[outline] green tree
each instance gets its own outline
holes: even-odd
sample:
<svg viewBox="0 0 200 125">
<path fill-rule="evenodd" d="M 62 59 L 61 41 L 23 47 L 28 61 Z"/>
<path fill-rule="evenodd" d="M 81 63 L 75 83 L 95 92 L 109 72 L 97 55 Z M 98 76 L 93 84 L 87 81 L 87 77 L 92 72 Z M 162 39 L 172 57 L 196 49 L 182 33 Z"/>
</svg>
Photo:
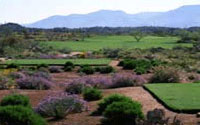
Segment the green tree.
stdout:
<svg viewBox="0 0 200 125">
<path fill-rule="evenodd" d="M 139 31 L 134 31 L 129 34 L 134 37 L 137 42 L 140 42 L 145 36 L 145 34 L 143 32 Z"/>
</svg>

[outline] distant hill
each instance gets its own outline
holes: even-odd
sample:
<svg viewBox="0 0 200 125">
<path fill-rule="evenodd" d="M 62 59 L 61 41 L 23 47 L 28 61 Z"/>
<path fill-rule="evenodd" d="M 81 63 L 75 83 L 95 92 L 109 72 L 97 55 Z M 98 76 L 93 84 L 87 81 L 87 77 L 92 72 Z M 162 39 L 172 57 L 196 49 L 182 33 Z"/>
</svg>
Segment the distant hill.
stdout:
<svg viewBox="0 0 200 125">
<path fill-rule="evenodd" d="M 22 26 L 18 24 L 12 23 L 9 23 L 5 24 L 1 24 L 0 27 L 0 32 L 2 32 L 8 30 L 12 32 L 20 32 L 26 29 L 25 28 L 25 27 Z"/>
<path fill-rule="evenodd" d="M 200 26 L 200 5 L 187 5 L 189 6 L 184 6 L 177 9 L 165 12 L 150 12 L 134 14 L 128 14 L 122 11 L 119 11 L 103 10 L 87 14 L 74 14 L 66 16 L 53 16 L 34 23 L 26 25 L 27 27 L 40 28 L 49 28 L 62 27 L 71 28 L 92 27 L 98 26 L 105 27 L 103 26 L 112 27 L 132 27 L 147 26 L 151 26 L 172 27 L 177 27 L 182 28 L 196 26 Z"/>
</svg>

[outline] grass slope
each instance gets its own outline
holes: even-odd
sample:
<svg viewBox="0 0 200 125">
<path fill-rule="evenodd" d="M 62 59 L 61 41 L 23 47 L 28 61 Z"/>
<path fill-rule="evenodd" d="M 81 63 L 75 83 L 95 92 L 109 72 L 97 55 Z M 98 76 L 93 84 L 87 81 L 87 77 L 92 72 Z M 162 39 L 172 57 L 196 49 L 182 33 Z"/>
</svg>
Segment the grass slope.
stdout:
<svg viewBox="0 0 200 125">
<path fill-rule="evenodd" d="M 151 84 L 145 85 L 145 87 L 161 100 L 169 107 L 174 110 L 180 110 L 178 111 L 186 110 L 184 111 L 196 110 L 200 111 L 200 84 L 196 83 L 192 83 L 190 84 Z"/>
<path fill-rule="evenodd" d="M 124 48 L 128 49 L 139 48 L 143 49 L 155 47 L 172 48 L 176 46 L 191 46 L 191 44 L 183 44 L 177 43 L 175 42 L 179 39 L 175 37 L 162 37 L 148 36 L 143 39 L 139 42 L 136 42 L 133 36 L 95 36 L 93 37 L 84 39 L 86 40 L 84 41 L 71 41 L 61 42 L 57 41 L 45 42 L 42 43 L 52 46 L 56 49 L 70 48 L 74 51 L 89 51 L 99 50 L 103 48 Z"/>
<path fill-rule="evenodd" d="M 110 63 L 111 60 L 109 59 L 17 59 L 15 60 L 7 61 L 6 64 L 14 63 L 16 64 L 20 64 L 18 65 L 23 64 L 64 64 L 68 61 L 70 61 L 74 63 L 75 64 L 86 64 L 90 65 L 93 64 L 97 65 L 102 64 L 106 64 L 106 65 Z"/>
</svg>

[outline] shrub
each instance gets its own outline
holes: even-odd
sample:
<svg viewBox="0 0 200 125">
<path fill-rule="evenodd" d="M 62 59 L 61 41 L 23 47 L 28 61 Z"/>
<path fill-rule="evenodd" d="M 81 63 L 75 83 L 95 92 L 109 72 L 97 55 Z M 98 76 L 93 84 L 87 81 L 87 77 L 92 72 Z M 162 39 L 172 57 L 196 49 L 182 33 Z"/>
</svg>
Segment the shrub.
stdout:
<svg viewBox="0 0 200 125">
<path fill-rule="evenodd" d="M 22 78 L 26 77 L 24 76 L 26 75 L 20 72 L 13 72 L 9 74 L 9 78 L 10 77 L 13 79 L 17 79 Z"/>
<path fill-rule="evenodd" d="M 18 106 L 20 105 L 16 106 L 1 106 L 0 109 L 0 124 L 3 125 L 47 125 L 46 121 L 43 119 L 38 115 L 33 112 L 32 109 L 22 106 Z"/>
<path fill-rule="evenodd" d="M 42 63 L 44 64 L 39 64 L 37 65 L 37 69 L 44 68 L 48 68 L 49 67 L 48 64 L 46 64 Z"/>
<path fill-rule="evenodd" d="M 74 68 L 70 66 L 67 67 L 66 68 L 65 66 L 64 71 L 68 72 L 73 70 Z"/>
<path fill-rule="evenodd" d="M 78 113 L 87 110 L 86 102 L 81 99 L 77 96 L 73 95 L 69 95 L 65 93 L 59 93 L 52 96 L 49 96 L 43 99 L 35 109 L 37 113 L 38 113 L 42 116 L 47 117 L 53 117 L 57 119 L 59 119 L 63 118 L 69 114 L 72 113 Z"/>
<path fill-rule="evenodd" d="M 82 67 L 80 70 L 79 68 L 79 72 L 84 73 L 88 75 L 93 74 L 95 73 L 95 69 L 90 66 L 86 66 Z"/>
<path fill-rule="evenodd" d="M 165 113 L 163 109 L 155 109 L 152 111 L 148 111 L 147 114 L 147 123 L 149 124 L 153 124 L 151 125 L 156 124 L 168 124 L 168 122 L 169 118 L 165 118 Z"/>
<path fill-rule="evenodd" d="M 158 67 L 154 69 L 155 72 L 151 78 L 150 83 L 176 83 L 180 82 L 180 77 L 178 72 L 177 69 L 175 69 L 168 67 Z"/>
<path fill-rule="evenodd" d="M 3 76 L 0 76 L 0 90 L 7 89 L 9 88 L 7 84 L 8 80 L 9 79 Z"/>
<path fill-rule="evenodd" d="M 137 75 L 139 75 L 147 73 L 147 70 L 145 68 L 141 67 L 137 67 L 134 71 L 135 71 Z"/>
<path fill-rule="evenodd" d="M 74 67 L 74 65 L 71 61 L 67 61 L 64 66 L 65 67 Z"/>
<path fill-rule="evenodd" d="M 147 82 L 146 81 L 142 76 L 133 75 L 128 73 L 123 73 L 125 74 L 115 74 L 112 79 L 112 84 L 108 87 L 111 88 L 115 88 L 124 87 L 137 86 L 141 85 Z"/>
<path fill-rule="evenodd" d="M 65 63 L 64 67 L 64 71 L 72 71 L 74 68 L 75 67 L 73 63 L 69 61 Z"/>
<path fill-rule="evenodd" d="M 120 102 L 124 101 L 131 102 L 132 101 L 131 98 L 127 97 L 123 95 L 118 94 L 114 94 L 112 95 L 111 95 L 103 99 L 98 105 L 97 111 L 95 111 L 95 114 L 101 115 L 105 110 L 106 109 L 108 105 L 112 104 L 114 102 Z"/>
<path fill-rule="evenodd" d="M 114 70 L 115 69 L 111 66 L 108 66 L 100 68 L 100 73 L 104 74 L 113 72 Z"/>
<path fill-rule="evenodd" d="M 135 69 L 137 65 L 135 61 L 131 60 L 128 60 L 124 61 L 123 65 L 123 69 L 131 69 L 129 70 Z"/>
<path fill-rule="evenodd" d="M 65 91 L 71 94 L 81 94 L 85 88 L 86 86 L 86 84 L 79 82 L 73 82 L 69 84 L 68 84 Z"/>
<path fill-rule="evenodd" d="M 39 72 L 35 72 L 31 75 L 28 76 L 30 76 L 43 78 L 49 80 L 51 80 L 51 77 L 49 73 L 47 72 L 41 71 L 37 71 Z"/>
<path fill-rule="evenodd" d="M 8 64 L 6 68 L 8 69 L 13 68 L 18 69 L 19 67 L 19 65 L 14 63 L 10 63 L 12 64 Z"/>
<path fill-rule="evenodd" d="M 31 89 L 42 90 L 46 90 L 51 88 L 53 84 L 52 83 L 52 82 L 44 78 L 40 77 L 30 76 L 26 76 L 25 78 L 21 78 L 16 81 L 18 86 L 19 86 L 20 89 Z"/>
<path fill-rule="evenodd" d="M 12 94 L 14 95 L 9 95 L 4 97 L 1 102 L 0 105 L 2 106 L 6 106 L 11 105 L 12 106 L 17 105 L 21 105 L 27 107 L 31 107 L 30 105 L 29 98 L 27 96 L 16 94 Z"/>
<path fill-rule="evenodd" d="M 131 101 L 133 102 L 122 101 L 124 102 L 115 102 L 109 105 L 108 105 L 103 114 L 105 118 L 103 122 L 104 123 L 111 125 L 127 125 L 136 124 L 136 120 L 141 119 L 145 118 L 144 117 L 141 106 L 141 104 L 137 102 Z"/>
<path fill-rule="evenodd" d="M 52 66 L 54 67 L 50 67 L 49 70 L 51 73 L 58 73 L 62 72 L 62 71 L 60 67 Z"/>
<path fill-rule="evenodd" d="M 104 49 L 102 50 L 104 55 L 105 55 L 109 58 L 117 58 L 118 57 L 121 50 L 122 49 L 117 48 L 117 49 L 106 48 L 102 48 Z"/>
<path fill-rule="evenodd" d="M 83 92 L 83 96 L 85 100 L 90 101 L 94 101 L 98 100 L 102 98 L 102 92 L 99 90 L 95 88 L 85 88 Z"/>
<path fill-rule="evenodd" d="M 95 68 L 95 72 L 100 72 L 101 71 L 101 67 L 95 67 L 94 70 Z"/>
</svg>

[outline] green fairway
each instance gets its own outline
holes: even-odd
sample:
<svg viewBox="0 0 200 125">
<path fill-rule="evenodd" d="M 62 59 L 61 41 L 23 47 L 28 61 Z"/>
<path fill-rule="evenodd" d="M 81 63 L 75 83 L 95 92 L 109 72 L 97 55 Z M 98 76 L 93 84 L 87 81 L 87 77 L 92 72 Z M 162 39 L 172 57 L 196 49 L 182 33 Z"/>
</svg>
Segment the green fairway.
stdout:
<svg viewBox="0 0 200 125">
<path fill-rule="evenodd" d="M 156 96 L 161 100 L 169 107 L 175 110 L 179 110 L 179 111 L 183 110 L 187 111 L 188 110 L 200 110 L 200 84 L 198 83 L 192 83 L 190 84 L 151 84 L 145 85 L 148 90 L 149 90 Z"/>
<path fill-rule="evenodd" d="M 14 63 L 16 64 L 20 64 L 18 65 L 23 64 L 64 64 L 68 61 L 70 61 L 74 63 L 75 64 L 84 64 L 93 65 L 91 64 L 97 65 L 101 65 L 105 64 L 105 65 L 109 64 L 111 60 L 109 59 L 17 59 L 15 60 L 7 61 L 6 64 Z"/>
<path fill-rule="evenodd" d="M 55 48 L 56 49 L 70 48 L 74 51 L 87 51 L 92 50 L 90 51 L 99 50 L 103 48 L 127 48 L 125 49 L 139 48 L 143 49 L 155 47 L 171 48 L 177 46 L 191 46 L 191 44 L 183 44 L 177 43 L 175 42 L 179 39 L 176 37 L 162 37 L 148 36 L 143 39 L 139 42 L 136 42 L 133 36 L 95 36 L 93 37 L 84 39 L 86 40 L 84 41 L 70 41 L 62 42 L 54 41 L 48 42 L 44 42 L 42 43 L 47 44 Z"/>
</svg>

